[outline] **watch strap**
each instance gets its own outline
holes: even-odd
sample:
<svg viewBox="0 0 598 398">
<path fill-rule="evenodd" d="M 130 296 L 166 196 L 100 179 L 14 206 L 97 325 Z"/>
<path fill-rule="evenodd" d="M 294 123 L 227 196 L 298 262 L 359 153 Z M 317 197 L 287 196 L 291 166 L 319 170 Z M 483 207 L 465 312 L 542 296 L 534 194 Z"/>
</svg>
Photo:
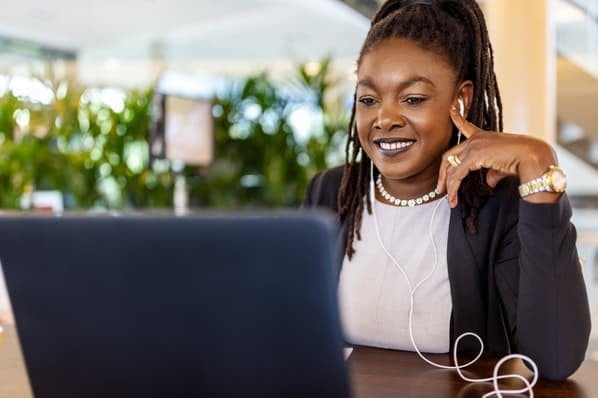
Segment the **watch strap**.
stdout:
<svg viewBox="0 0 598 398">
<path fill-rule="evenodd" d="M 522 184 L 518 187 L 519 193 L 522 198 L 535 193 L 542 192 L 561 192 L 565 189 L 554 188 L 552 178 L 555 171 L 562 173 L 563 176 L 566 176 L 563 170 L 555 166 L 550 166 L 548 171 L 541 176 L 537 178 L 526 183 Z M 565 185 L 566 187 L 566 180 Z"/>
</svg>

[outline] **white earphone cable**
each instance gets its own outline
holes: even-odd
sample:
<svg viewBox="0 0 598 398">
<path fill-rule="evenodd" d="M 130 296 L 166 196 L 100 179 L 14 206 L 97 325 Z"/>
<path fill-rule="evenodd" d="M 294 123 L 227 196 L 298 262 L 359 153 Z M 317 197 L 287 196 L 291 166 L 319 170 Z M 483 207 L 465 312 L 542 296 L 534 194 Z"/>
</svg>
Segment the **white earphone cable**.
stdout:
<svg viewBox="0 0 598 398">
<path fill-rule="evenodd" d="M 370 198 L 372 202 L 372 214 L 377 238 L 384 252 L 403 276 L 409 289 L 410 301 L 408 321 L 408 326 L 411 342 L 415 351 L 421 359 L 433 366 L 444 369 L 454 369 L 463 380 L 473 383 L 479 383 L 492 382 L 494 389 L 481 397 L 486 398 L 495 395 L 500 398 L 505 394 L 520 394 L 528 392 L 530 398 L 534 398 L 533 388 L 538 379 L 538 370 L 536 365 L 532 359 L 522 354 L 511 354 L 504 357 L 495 365 L 492 377 L 477 379 L 468 377 L 463 374 L 462 369 L 471 365 L 477 361 L 483 353 L 484 349 L 484 345 L 482 339 L 476 334 L 472 332 L 466 332 L 457 337 L 454 344 L 453 351 L 453 357 L 455 366 L 450 366 L 439 364 L 425 357 L 420 351 L 415 341 L 413 330 L 413 322 L 414 296 L 417 289 L 433 275 L 437 268 L 438 264 L 438 255 L 433 233 L 433 222 L 437 211 L 442 201 L 438 201 L 434 208 L 430 219 L 429 230 L 429 237 L 433 248 L 434 258 L 434 264 L 430 272 L 420 281 L 413 287 L 404 269 L 387 249 L 381 237 L 375 210 L 375 201 L 376 203 L 374 184 L 373 165 L 372 163 L 370 173 Z M 473 336 L 480 342 L 480 350 L 476 357 L 467 363 L 460 366 L 457 358 L 458 346 L 461 339 L 468 336 Z M 517 358 L 526 362 L 532 367 L 533 377 L 531 382 L 524 377 L 518 374 L 513 374 L 497 375 L 500 368 L 506 361 Z M 506 378 L 517 379 L 524 383 L 525 387 L 520 389 L 511 389 L 501 390 L 498 385 L 498 381 Z"/>
</svg>

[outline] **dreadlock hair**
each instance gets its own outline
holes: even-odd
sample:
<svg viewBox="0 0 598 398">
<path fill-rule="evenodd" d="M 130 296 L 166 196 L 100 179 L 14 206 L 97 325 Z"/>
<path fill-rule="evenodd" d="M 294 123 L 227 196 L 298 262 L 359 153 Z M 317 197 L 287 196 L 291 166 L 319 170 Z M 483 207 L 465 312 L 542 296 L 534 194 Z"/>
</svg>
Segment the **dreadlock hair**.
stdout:
<svg viewBox="0 0 598 398">
<path fill-rule="evenodd" d="M 472 80 L 474 87 L 473 99 L 467 119 L 484 130 L 503 131 L 502 104 L 494 70 L 493 52 L 482 12 L 475 0 L 386 0 L 374 17 L 357 62 L 358 69 L 364 55 L 375 46 L 389 38 L 401 38 L 410 40 L 429 50 L 437 52 L 446 58 L 456 71 L 458 82 Z M 371 162 L 360 144 L 355 123 L 356 99 L 354 95 L 346 148 L 346 160 L 338 196 L 339 218 L 348 222 L 346 253 L 350 259 L 355 251 L 353 247 L 354 238 L 361 239 L 360 231 L 364 204 L 370 215 L 372 204 L 368 194 Z M 485 181 L 486 170 L 470 173 L 462 182 L 459 193 L 465 227 L 470 234 L 477 234 L 477 214 L 486 197 L 492 193 Z M 458 131 L 454 127 L 450 145 L 456 145 Z"/>
</svg>

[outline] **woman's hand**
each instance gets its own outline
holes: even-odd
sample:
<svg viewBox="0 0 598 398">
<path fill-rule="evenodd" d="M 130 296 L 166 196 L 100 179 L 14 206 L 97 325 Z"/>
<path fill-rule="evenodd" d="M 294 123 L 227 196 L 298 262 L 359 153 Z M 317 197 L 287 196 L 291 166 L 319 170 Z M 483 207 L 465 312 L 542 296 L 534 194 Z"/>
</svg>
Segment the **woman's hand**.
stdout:
<svg viewBox="0 0 598 398">
<path fill-rule="evenodd" d="M 440 168 L 438 182 L 438 191 L 447 193 L 450 206 L 455 207 L 458 202 L 458 190 L 464 178 L 472 171 L 484 168 L 489 169 L 485 180 L 490 187 L 495 187 L 505 176 L 518 176 L 522 184 L 539 177 L 547 171 L 550 165 L 557 165 L 556 157 L 551 147 L 544 141 L 525 135 L 484 131 L 466 120 L 454 107 L 450 114 L 453 122 L 468 140 L 450 149 L 444 154 Z M 539 203 L 553 203 L 559 199 L 560 194 L 549 192 L 540 192 L 525 197 L 524 200 Z M 448 161 L 450 156 L 452 163 L 456 160 L 459 164 L 455 166 Z"/>
</svg>

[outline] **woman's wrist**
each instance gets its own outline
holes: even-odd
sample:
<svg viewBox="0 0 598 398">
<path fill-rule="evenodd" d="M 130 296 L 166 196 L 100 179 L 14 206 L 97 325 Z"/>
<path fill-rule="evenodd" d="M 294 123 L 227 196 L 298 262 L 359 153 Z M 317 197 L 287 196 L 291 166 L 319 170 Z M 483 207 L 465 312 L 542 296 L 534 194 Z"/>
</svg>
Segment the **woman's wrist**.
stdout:
<svg viewBox="0 0 598 398">
<path fill-rule="evenodd" d="M 519 179 L 521 184 L 525 184 L 542 176 L 548 171 L 550 167 L 557 164 L 557 160 L 552 147 L 543 141 L 535 139 L 531 139 L 530 145 L 526 146 L 525 150 L 520 159 L 518 170 Z M 522 199 L 532 203 L 556 203 L 562 194 L 558 192 L 550 192 L 544 191 L 529 194 Z"/>
</svg>

